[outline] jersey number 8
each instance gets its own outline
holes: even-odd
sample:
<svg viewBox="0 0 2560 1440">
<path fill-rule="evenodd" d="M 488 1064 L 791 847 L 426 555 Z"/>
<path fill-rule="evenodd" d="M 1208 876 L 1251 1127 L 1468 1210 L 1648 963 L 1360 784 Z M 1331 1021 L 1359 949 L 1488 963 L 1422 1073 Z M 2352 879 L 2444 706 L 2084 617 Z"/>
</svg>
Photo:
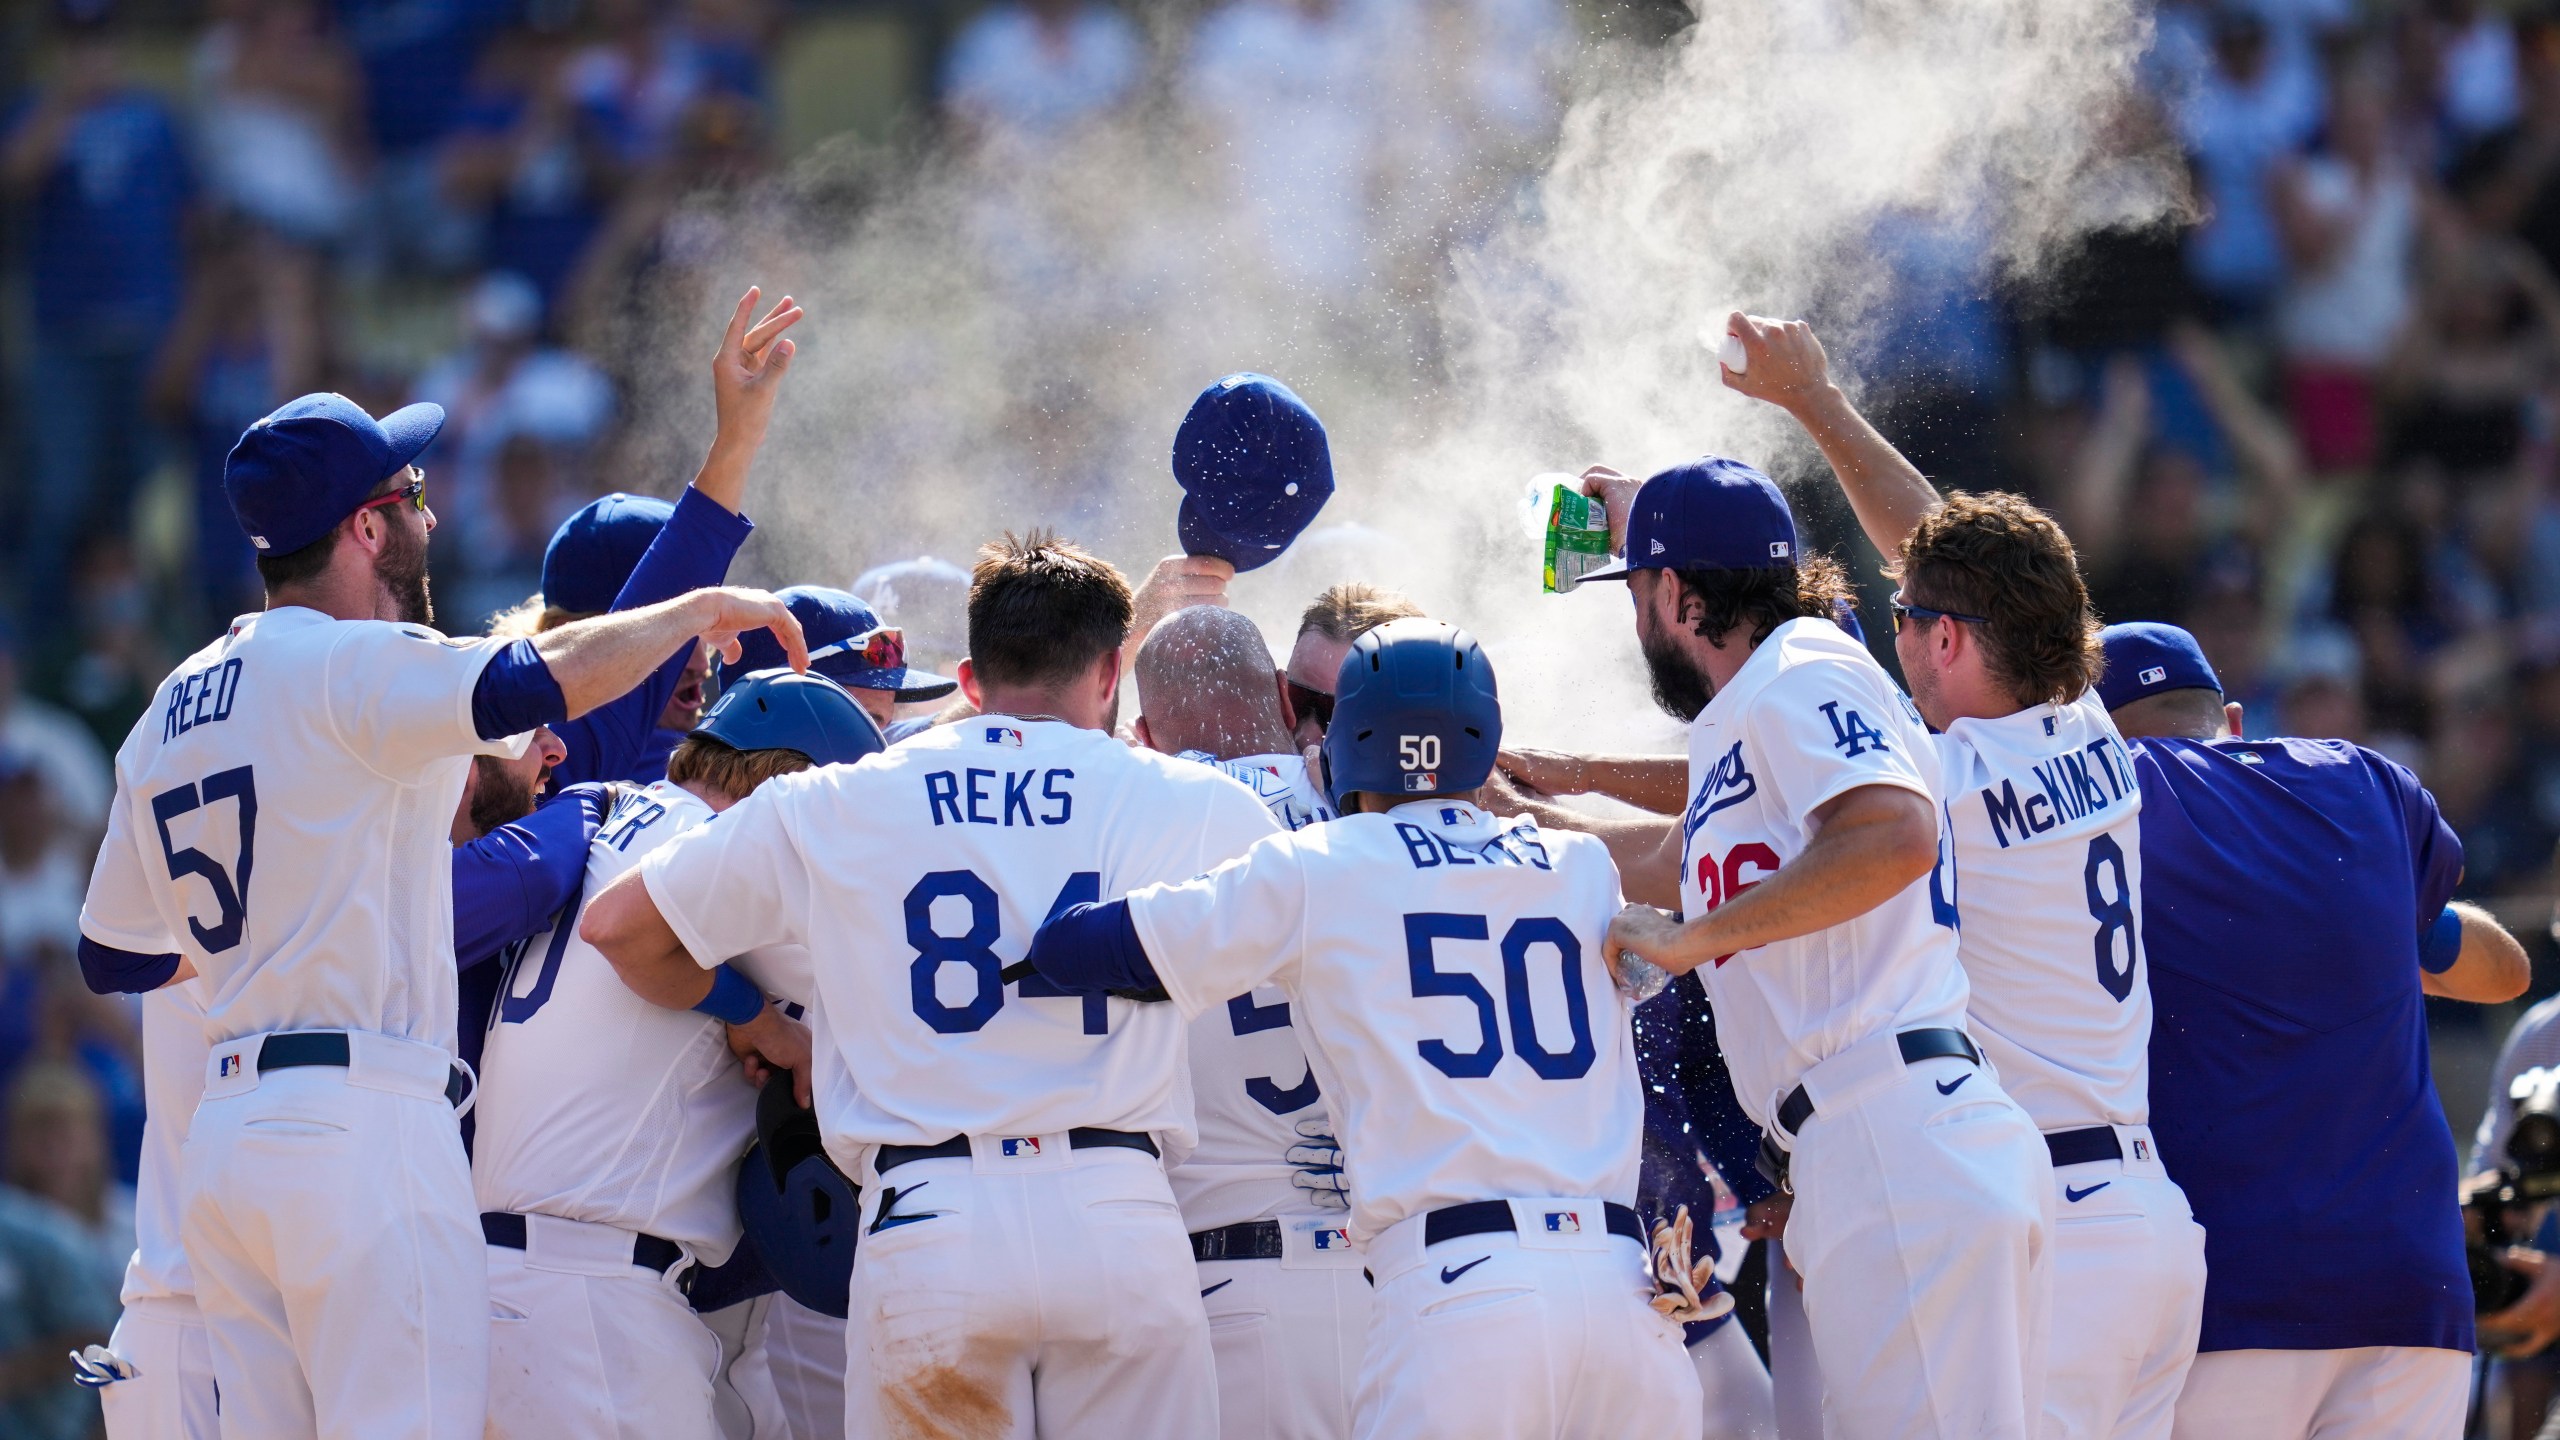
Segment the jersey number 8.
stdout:
<svg viewBox="0 0 2560 1440">
<path fill-rule="evenodd" d="M 908 892 L 904 902 L 907 938 L 916 955 L 911 965 L 911 1002 L 914 1013 L 938 1034 L 968 1034 L 982 1029 L 1004 1005 L 1002 963 L 991 949 L 1001 936 L 1002 920 L 997 892 L 972 870 L 929 872 Z M 1026 998 L 1076 998 L 1082 1001 L 1082 1030 L 1087 1035 L 1108 1034 L 1108 995 L 1070 996 L 1034 973 L 1020 981 L 1020 994 Z M 1100 901 L 1100 872 L 1076 872 L 1070 875 L 1047 913 L 1053 918 L 1075 904 Z M 968 1003 L 954 1007 L 939 997 L 940 972 L 945 964 L 966 964 L 974 976 L 975 990 Z M 945 935 L 934 927 L 934 902 L 954 896 L 967 901 L 970 927 L 961 935 Z"/>
</svg>

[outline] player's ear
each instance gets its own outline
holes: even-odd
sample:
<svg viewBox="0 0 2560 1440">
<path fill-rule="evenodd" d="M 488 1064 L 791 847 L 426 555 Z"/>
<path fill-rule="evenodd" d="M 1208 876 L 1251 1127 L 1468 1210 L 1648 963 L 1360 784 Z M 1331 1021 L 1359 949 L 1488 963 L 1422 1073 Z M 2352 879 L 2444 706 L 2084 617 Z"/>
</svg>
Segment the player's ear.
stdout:
<svg viewBox="0 0 2560 1440">
<path fill-rule="evenodd" d="M 2243 727 L 2243 706 L 2238 702 L 2225 702 L 2224 713 L 2228 735 L 2232 738 L 2242 738 L 2245 734 Z"/>
<path fill-rule="evenodd" d="M 983 711 L 984 707 L 981 689 L 975 674 L 973 661 L 965 656 L 958 663 L 955 674 L 961 694 L 973 710 Z"/>
<path fill-rule="evenodd" d="M 1132 721 L 1132 734 L 1140 747 L 1151 750 L 1160 749 L 1154 742 L 1146 717 L 1142 713 Z"/>
<path fill-rule="evenodd" d="M 1273 679 L 1278 695 L 1282 730 L 1295 732 L 1298 722 L 1285 669 L 1274 669 Z"/>
</svg>

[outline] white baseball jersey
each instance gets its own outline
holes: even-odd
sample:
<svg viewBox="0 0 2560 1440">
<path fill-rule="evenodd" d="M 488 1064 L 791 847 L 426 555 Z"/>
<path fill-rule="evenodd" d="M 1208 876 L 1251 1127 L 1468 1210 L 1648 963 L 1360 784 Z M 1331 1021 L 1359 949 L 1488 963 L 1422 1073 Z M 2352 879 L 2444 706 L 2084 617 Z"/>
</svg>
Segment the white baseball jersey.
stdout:
<svg viewBox="0 0 2560 1440">
<path fill-rule="evenodd" d="M 285 607 L 237 619 L 228 633 L 177 667 L 117 754 L 118 792 L 80 923 L 87 938 L 129 952 L 183 954 L 199 975 L 208 1038 L 321 1027 L 380 1032 L 453 1049 L 457 1008 L 448 830 L 474 754 L 519 755 L 531 737 L 483 741 L 471 714 L 474 684 L 503 641 L 447 639 L 426 626 L 332 619 L 308 608 Z"/>
<path fill-rule="evenodd" d="M 1267 839 L 1207 876 L 1130 895 L 1131 920 L 1167 992 L 1189 1016 L 1224 1007 L 1225 997 L 1268 983 L 1288 993 L 1299 1034 L 1340 1126 L 1353 1205 L 1351 1235 L 1361 1244 L 1403 1218 L 1449 1204 L 1504 1197 L 1597 1197 L 1631 1204 L 1637 1187 L 1642 1106 L 1628 1005 L 1603 965 L 1602 938 L 1622 903 L 1617 872 L 1598 839 L 1495 818 L 1464 802 L 1428 799 Z"/>
<path fill-rule="evenodd" d="M 1302 1120 L 1326 1120 L 1320 1087 L 1293 1026 L 1290 1002 L 1276 987 L 1263 986 L 1200 1012 L 1190 1023 L 1188 1041 L 1198 1135 L 1197 1149 L 1169 1175 L 1187 1225 L 1196 1232 L 1311 1209 L 1309 1197 L 1295 1187 L 1285 1153 L 1303 1140 L 1295 1128 Z M 1185 751 L 1181 757 L 1211 765 L 1252 788 L 1280 827 L 1294 831 L 1335 817 L 1309 785 L 1303 756 L 1269 754 L 1220 763 L 1203 752 Z"/>
<path fill-rule="evenodd" d="M 1035 974 L 1008 986 L 999 972 L 1023 956 L 1042 919 L 1070 904 L 1115 897 L 1138 885 L 1190 877 L 1238 853 L 1276 826 L 1252 792 L 1214 769 L 1128 746 L 1108 734 L 1053 721 L 989 715 L 937 728 L 851 766 L 834 765 L 771 781 L 719 818 L 652 852 L 639 870 L 656 905 L 695 958 L 708 964 L 760 946 L 807 944 L 817 973 L 812 1029 L 831 1038 L 814 1059 L 816 1106 L 829 1153 L 851 1175 L 879 1143 L 935 1144 L 957 1135 L 1034 1136 L 1088 1126 L 1153 1133 L 1173 1159 L 1196 1143 L 1181 1018 L 1165 1005 L 1058 994 Z"/>
<path fill-rule="evenodd" d="M 163 987 L 141 998 L 143 1080 L 146 1116 L 135 1198 L 136 1247 L 122 1286 L 121 1301 L 129 1306 L 141 1299 L 194 1297 L 195 1285 L 180 1238 L 180 1161 L 190 1122 L 204 1089 L 210 1042 L 204 1033 L 198 981 Z"/>
<path fill-rule="evenodd" d="M 740 1235 L 734 1192 L 736 1163 L 754 1137 L 755 1089 L 746 1081 L 715 1017 L 653 1005 L 628 990 L 607 960 L 576 934 L 582 902 L 675 837 L 715 818 L 709 804 L 663 780 L 621 796 L 590 845 L 584 879 L 550 930 L 511 947 L 482 1060 L 473 1161 L 474 1188 L 482 1210 L 546 1214 L 657 1235 L 690 1247 L 705 1264 L 725 1263 Z M 767 970 L 806 967 L 764 964 L 762 953 L 735 957 L 741 970 L 774 994 Z"/>
<path fill-rule="evenodd" d="M 2151 1000 L 2140 962 L 2140 792 L 2121 738 L 2094 692 L 2068 705 L 2041 704 L 1998 719 L 1959 719 L 1937 738 L 1961 892 L 1959 953 L 1970 989 L 1970 1031 L 1992 1059 L 2004 1088 L 2044 1130 L 2146 1123 Z"/>
<path fill-rule="evenodd" d="M 1889 784 L 1939 803 L 1937 752 L 1916 712 L 1866 650 L 1827 619 L 1798 618 L 1778 626 L 1692 723 L 1681 888 L 1684 914 L 1703 915 L 1790 863 L 1806 846 L 1811 811 L 1854 788 Z M 1942 821 L 1940 862 L 1933 873 L 1854 921 L 1721 958 L 1702 968 L 1738 1098 L 1756 1122 L 1769 1129 L 1782 1098 L 1812 1065 L 1879 1031 L 1963 1025 L 1968 988 L 1956 955 L 1957 900 Z"/>
</svg>

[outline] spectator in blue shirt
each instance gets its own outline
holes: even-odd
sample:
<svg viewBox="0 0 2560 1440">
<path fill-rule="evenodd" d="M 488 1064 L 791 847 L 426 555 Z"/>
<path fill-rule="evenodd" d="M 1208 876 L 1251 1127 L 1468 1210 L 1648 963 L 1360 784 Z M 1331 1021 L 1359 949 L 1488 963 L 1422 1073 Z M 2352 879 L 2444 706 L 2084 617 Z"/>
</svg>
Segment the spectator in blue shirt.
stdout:
<svg viewBox="0 0 2560 1440">
<path fill-rule="evenodd" d="M 2177 626 L 2143 623 L 2108 627 L 2100 692 L 2131 748 L 2142 791 L 2143 946 L 2156 1012 L 2151 1044 L 2153 1127 L 2164 1162 L 2207 1231 L 2208 1280 L 2199 1355 L 2177 1407 L 2177 1437 L 2458 1436 L 2468 1402 L 2473 1320 L 2453 1145 L 2430 1075 L 2424 996 L 2495 1004 L 2523 991 L 2529 972 L 2522 950 L 2486 912 L 2449 902 L 2462 870 L 2462 846 L 2414 774 L 2373 751 L 2339 740 L 2245 740 L 2199 647 Z"/>
<path fill-rule="evenodd" d="M 92 526 L 121 529 L 134 487 L 152 460 L 142 401 L 151 354 L 179 306 L 183 271 L 182 236 L 191 183 L 175 118 L 165 103 L 122 79 L 118 45 L 102 0 L 70 0 L 55 77 L 39 97 L 0 129 L 0 195 L 26 216 L 35 344 L 24 373 L 23 413 L 44 418 L 32 426 L 15 556 L 22 600 L 61 594 L 69 558 Z"/>
</svg>

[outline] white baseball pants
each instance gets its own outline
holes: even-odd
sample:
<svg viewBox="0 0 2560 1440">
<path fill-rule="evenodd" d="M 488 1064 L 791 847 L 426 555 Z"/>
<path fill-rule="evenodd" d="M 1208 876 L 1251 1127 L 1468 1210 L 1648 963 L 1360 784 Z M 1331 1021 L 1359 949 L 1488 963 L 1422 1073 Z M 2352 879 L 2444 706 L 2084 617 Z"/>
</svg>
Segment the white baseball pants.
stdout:
<svg viewBox="0 0 2560 1440">
<path fill-rule="evenodd" d="M 795 1440 L 775 1392 L 766 1357 L 766 1320 L 778 1294 L 767 1294 L 708 1312 L 697 1312 L 700 1320 L 720 1342 L 720 1366 L 714 1386 L 714 1411 L 724 1440 Z M 834 1423 L 841 1426 L 840 1413 Z"/>
<path fill-rule="evenodd" d="M 1650 1308 L 1644 1245 L 1606 1231 L 1597 1199 L 1512 1199 L 1518 1231 L 1464 1236 L 1426 1247 L 1424 1215 L 1407 1218 L 1376 1237 L 1365 1252 L 1377 1283 L 1370 1332 L 1361 1370 L 1353 1433 L 1361 1440 L 1601 1440 L 1694 1433 L 1704 1404 L 1678 1328 Z M 1571 1208 L 1591 1221 L 1563 1234 L 1546 1229 L 1543 1215 Z"/>
<path fill-rule="evenodd" d="M 1778 1440 L 1778 1418 L 1771 1378 L 1740 1324 L 1729 1321 L 1687 1350 L 1702 1391 L 1704 1419 L 1702 1440 Z"/>
<path fill-rule="evenodd" d="M 966 1436 L 975 1440 L 1108 1436 L 1116 1440 L 1197 1440 L 1217 1434 L 1216 1376 L 1187 1235 L 1159 1160 L 1142 1151 L 1111 1147 L 1072 1149 L 1059 1133 L 1006 1158 L 997 1139 L 979 1138 L 974 1158 L 917 1160 L 863 1180 L 865 1230 L 856 1257 L 848 1324 L 845 1434 L 862 1438 Z"/>
<path fill-rule="evenodd" d="M 490 1363 L 487 1440 L 720 1440 L 714 1395 L 721 1362 L 721 1342 L 692 1310 L 670 1277 L 630 1262 L 634 1236 L 627 1230 L 536 1215 L 527 1216 L 526 1249 L 487 1246 Z"/>
<path fill-rule="evenodd" d="M 2176 1405 L 2173 1435 L 2178 1440 L 2409 1440 L 2460 1440 L 2469 1398 L 2472 1356 L 2463 1352 L 2420 1347 L 2368 1347 L 2326 1350 L 2230 1350 L 2199 1353 Z"/>
<path fill-rule="evenodd" d="M 2197 1352 L 2205 1282 L 2204 1231 L 2194 1221 L 2183 1191 L 2166 1175 L 2147 1127 L 2116 1127 L 2123 1159 L 2085 1162 L 2054 1169 L 2053 1325 L 2044 1395 L 2045 1440 L 2170 1440 L 2177 1401 Z"/>
<path fill-rule="evenodd" d="M 1815 1066 L 1802 1080 L 1817 1108 L 1794 1139 L 1787 1251 L 1804 1278 L 1804 1307 L 1823 1383 L 1824 1433 L 1832 1440 L 1944 1437 L 1948 1440 L 2032 1440 L 2040 1423 L 2051 1298 L 2052 1178 L 2044 1139 L 1988 1069 L 1956 1057 L 1903 1063 L 1893 1034 L 1879 1034 Z"/>
<path fill-rule="evenodd" d="M 451 1062 L 436 1046 L 357 1032 L 348 1036 L 352 1064 L 256 1072 L 260 1036 L 213 1046 L 206 1085 L 183 1151 L 181 1232 L 209 1337 L 226 1440 L 309 1440 L 320 1436 L 391 1440 L 478 1440 L 485 1421 L 489 1330 L 484 1247 L 455 1111 L 444 1095 Z"/>
<path fill-rule="evenodd" d="M 1372 1298 L 1358 1255 L 1346 1246 L 1319 1251 L 1292 1243 L 1284 1230 L 1284 1241 L 1295 1253 L 1276 1259 L 1214 1261 L 1197 1264 L 1196 1281 L 1207 1313 L 1217 1372 L 1220 1440 L 1348 1440 Z M 1339 1227 L 1339 1216 L 1324 1222 Z"/>
<path fill-rule="evenodd" d="M 108 1385 L 99 1392 L 108 1440 L 215 1440 L 219 1434 L 214 1375 L 207 1332 L 194 1300 L 179 1295 L 135 1300 L 126 1304 L 111 1337 L 110 1347 L 136 1369 L 135 1377 Z"/>
<path fill-rule="evenodd" d="M 764 1359 L 792 1440 L 844 1440 L 846 1393 L 846 1321 L 809 1309 L 784 1294 L 775 1294 L 765 1320 Z"/>
</svg>

